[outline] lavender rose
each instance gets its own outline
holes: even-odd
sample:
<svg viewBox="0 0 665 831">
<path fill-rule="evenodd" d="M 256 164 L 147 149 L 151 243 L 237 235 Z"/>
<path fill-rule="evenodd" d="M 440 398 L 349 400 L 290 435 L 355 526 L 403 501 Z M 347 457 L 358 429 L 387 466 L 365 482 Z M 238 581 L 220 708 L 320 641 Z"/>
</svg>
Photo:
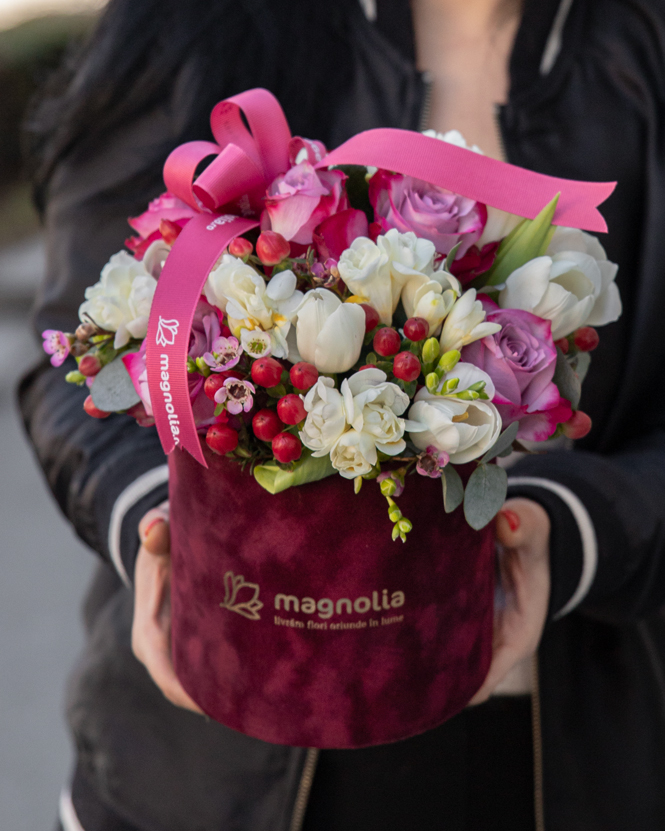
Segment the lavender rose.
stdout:
<svg viewBox="0 0 665 831">
<path fill-rule="evenodd" d="M 519 421 L 518 439 L 542 441 L 553 435 L 558 423 L 567 421 L 572 414 L 569 402 L 562 398 L 553 380 L 556 363 L 556 353 L 551 334 L 551 323 L 528 312 L 514 309 L 491 311 L 486 318 L 487 322 L 499 323 L 502 327 L 498 333 L 467 345 L 462 352 L 462 360 L 475 365 L 490 376 L 496 389 L 493 401 L 501 416 L 504 428 L 515 421 Z"/>
<path fill-rule="evenodd" d="M 419 237 L 427 239 L 433 242 L 439 254 L 447 255 L 457 243 L 462 242 L 456 258 L 463 257 L 469 249 L 481 237 L 487 218 L 487 209 L 483 204 L 414 178 L 379 170 L 369 181 L 369 198 L 375 213 L 375 220 L 383 234 L 393 227 L 402 233 L 412 231 Z"/>
</svg>

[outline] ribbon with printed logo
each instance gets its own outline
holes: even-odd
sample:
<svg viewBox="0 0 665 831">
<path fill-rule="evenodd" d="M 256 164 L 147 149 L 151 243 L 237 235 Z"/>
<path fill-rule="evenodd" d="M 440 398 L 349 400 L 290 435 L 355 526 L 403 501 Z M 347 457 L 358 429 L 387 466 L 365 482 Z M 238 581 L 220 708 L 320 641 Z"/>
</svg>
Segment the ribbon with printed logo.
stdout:
<svg viewBox="0 0 665 831">
<path fill-rule="evenodd" d="M 211 128 L 216 143 L 205 141 L 188 142 L 174 149 L 164 166 L 166 188 L 198 212 L 181 231 L 164 265 L 153 301 L 146 342 L 148 381 L 157 429 L 166 454 L 183 447 L 205 466 L 189 397 L 187 369 L 187 356 L 194 311 L 210 270 L 233 239 L 258 226 L 267 189 L 277 176 L 288 171 L 290 150 L 302 148 L 317 169 L 349 164 L 377 167 L 417 178 L 496 208 L 532 219 L 559 193 L 553 224 L 600 232 L 608 229 L 597 207 L 612 193 L 616 183 L 582 182 L 547 176 L 496 160 L 422 134 L 384 127 L 360 133 L 320 159 L 320 143 L 293 137 L 278 101 L 265 89 L 254 89 L 217 103 L 211 114 Z M 199 176 L 195 172 L 208 157 L 214 157 Z"/>
</svg>

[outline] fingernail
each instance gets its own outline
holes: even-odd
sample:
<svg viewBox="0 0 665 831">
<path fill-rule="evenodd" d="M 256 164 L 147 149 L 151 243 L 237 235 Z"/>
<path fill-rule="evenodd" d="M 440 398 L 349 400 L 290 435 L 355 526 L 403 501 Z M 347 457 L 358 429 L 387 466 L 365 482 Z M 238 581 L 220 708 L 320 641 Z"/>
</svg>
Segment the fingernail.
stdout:
<svg viewBox="0 0 665 831">
<path fill-rule="evenodd" d="M 504 509 L 500 512 L 505 518 L 508 523 L 510 528 L 513 533 L 518 530 L 520 526 L 520 519 L 518 515 L 515 511 L 508 509 Z"/>
<path fill-rule="evenodd" d="M 156 526 L 159 523 L 165 522 L 165 519 L 162 517 L 155 517 L 144 529 L 140 530 L 140 538 L 143 543 L 148 536 L 152 528 Z"/>
</svg>

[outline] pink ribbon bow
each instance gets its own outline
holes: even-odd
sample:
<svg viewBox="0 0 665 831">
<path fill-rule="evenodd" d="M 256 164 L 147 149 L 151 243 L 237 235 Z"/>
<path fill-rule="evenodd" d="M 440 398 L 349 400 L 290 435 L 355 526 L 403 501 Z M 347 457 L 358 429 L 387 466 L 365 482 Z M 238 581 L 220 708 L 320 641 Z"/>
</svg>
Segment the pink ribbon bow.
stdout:
<svg viewBox="0 0 665 831">
<path fill-rule="evenodd" d="M 277 175 L 286 172 L 293 152 L 306 145 L 310 156 L 319 156 L 320 143 L 293 139 L 280 104 L 268 90 L 253 89 L 218 103 L 211 113 L 211 129 L 216 142 L 194 141 L 175 148 L 164 165 L 164 179 L 167 189 L 198 211 L 179 235 L 164 265 L 153 301 L 146 341 L 148 380 L 157 429 L 166 454 L 181 446 L 206 467 L 189 398 L 186 363 L 195 308 L 206 280 L 216 261 L 234 238 L 258 226 L 266 190 Z M 554 178 L 516 167 L 418 133 L 388 128 L 365 131 L 355 136 L 317 162 L 317 169 L 344 164 L 373 166 L 421 179 L 472 199 L 532 219 L 558 193 L 559 199 L 553 223 L 595 231 L 608 230 L 596 207 L 610 195 L 616 183 L 591 183 Z M 215 157 L 197 178 L 197 167 L 209 156 Z"/>
</svg>

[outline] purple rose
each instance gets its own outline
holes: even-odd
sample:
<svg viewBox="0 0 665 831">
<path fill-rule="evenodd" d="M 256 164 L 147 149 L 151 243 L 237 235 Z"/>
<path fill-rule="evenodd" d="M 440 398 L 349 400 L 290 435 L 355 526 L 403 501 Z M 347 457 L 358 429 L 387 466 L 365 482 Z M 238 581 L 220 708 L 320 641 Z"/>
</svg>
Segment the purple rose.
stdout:
<svg viewBox="0 0 665 831">
<path fill-rule="evenodd" d="M 515 421 L 519 421 L 518 439 L 543 441 L 554 433 L 557 424 L 568 420 L 572 413 L 569 402 L 562 398 L 553 380 L 556 363 L 556 353 L 551 334 L 551 323 L 528 312 L 514 309 L 491 311 L 485 321 L 501 324 L 502 328 L 498 333 L 468 345 L 462 351 L 462 360 L 473 364 L 487 373 L 494 383 L 496 390 L 493 402 L 500 414 L 504 428 Z"/>
<path fill-rule="evenodd" d="M 417 236 L 433 242 L 439 254 L 447 255 L 457 243 L 461 242 L 456 258 L 462 258 L 474 243 L 480 238 L 487 220 L 487 209 L 483 204 L 415 178 L 380 170 L 369 181 L 369 198 L 374 210 L 376 222 L 384 233 L 393 228 L 403 233 L 413 231 Z"/>
</svg>

